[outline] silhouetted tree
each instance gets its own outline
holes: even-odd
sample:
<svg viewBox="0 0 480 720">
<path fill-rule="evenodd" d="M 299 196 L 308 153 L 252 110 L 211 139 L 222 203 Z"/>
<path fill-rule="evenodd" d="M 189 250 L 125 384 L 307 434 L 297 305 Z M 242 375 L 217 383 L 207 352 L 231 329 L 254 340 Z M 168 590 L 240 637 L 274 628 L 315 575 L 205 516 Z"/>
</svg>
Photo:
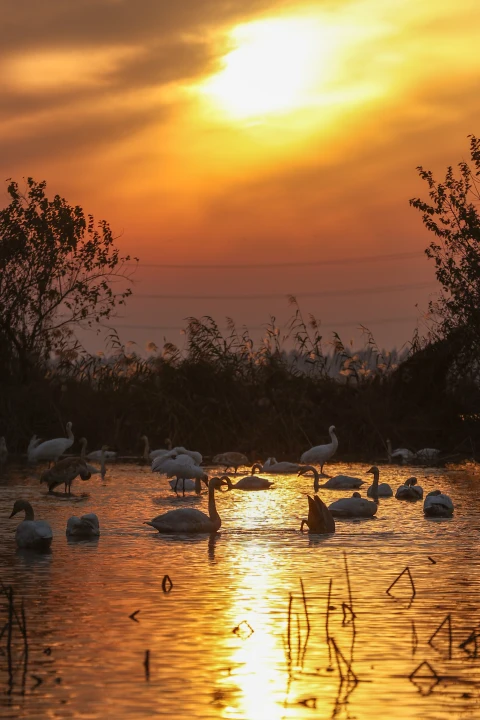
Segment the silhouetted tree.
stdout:
<svg viewBox="0 0 480 720">
<path fill-rule="evenodd" d="M 473 167 L 466 162 L 458 163 L 458 173 L 450 166 L 443 182 L 436 182 L 431 171 L 418 167 L 420 177 L 428 183 L 430 200 L 426 202 L 417 198 L 410 200 L 410 204 L 421 212 L 423 223 L 436 237 L 425 251 L 428 257 L 434 260 L 436 276 L 442 288 L 438 298 L 430 302 L 429 307 L 434 324 L 432 329 L 435 339 L 447 339 L 457 346 L 459 355 L 466 359 L 477 358 L 480 342 L 480 217 L 479 212 L 480 190 L 480 139 L 472 135 L 470 139 L 470 154 Z"/>
<path fill-rule="evenodd" d="M 11 203 L 0 212 L 0 336 L 3 373 L 18 374 L 23 378 L 27 377 L 34 366 L 46 361 L 53 352 L 70 348 L 75 345 L 74 327 L 92 327 L 109 318 L 117 305 L 123 305 L 132 290 L 125 285 L 131 275 L 125 264 L 131 257 L 120 257 L 111 229 L 106 221 L 95 222 L 91 215 L 85 216 L 81 207 L 69 205 L 66 200 L 57 195 L 50 201 L 45 194 L 46 182 L 37 182 L 28 177 L 25 194 L 20 192 L 17 182 L 10 181 L 8 187 Z"/>
</svg>

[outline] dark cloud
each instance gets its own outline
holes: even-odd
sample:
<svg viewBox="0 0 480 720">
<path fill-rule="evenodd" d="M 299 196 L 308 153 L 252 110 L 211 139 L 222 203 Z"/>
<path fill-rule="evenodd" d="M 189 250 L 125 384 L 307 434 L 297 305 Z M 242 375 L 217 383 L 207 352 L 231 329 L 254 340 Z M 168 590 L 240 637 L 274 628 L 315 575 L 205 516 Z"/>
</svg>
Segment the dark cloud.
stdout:
<svg viewBox="0 0 480 720">
<path fill-rule="evenodd" d="M 200 34 L 226 23 L 233 23 L 253 14 L 272 7 L 271 0 L 181 0 L 134 0 L 76 0 L 70 3 L 63 0 L 21 0 L 4 0 L 2 7 L 2 21 L 0 27 L 0 47 L 3 54 L 35 49 L 56 47 L 63 48 L 98 46 L 106 47 L 117 44 L 128 45 L 163 40 L 170 40 L 181 34 Z M 274 8 L 282 7 L 284 0 L 277 0 Z"/>
<path fill-rule="evenodd" d="M 17 166 L 40 159 L 55 158 L 69 158 L 74 162 L 79 154 L 87 151 L 93 155 L 99 148 L 114 144 L 128 138 L 150 126 L 165 122 L 166 109 L 156 107 L 147 110 L 143 108 L 130 111 L 120 110 L 105 110 L 101 113 L 79 117 L 74 115 L 69 119 L 56 120 L 35 126 L 35 130 L 16 142 L 6 138 L 0 138 L 0 155 L 3 167 Z"/>
<path fill-rule="evenodd" d="M 137 56 L 127 58 L 119 62 L 115 70 L 101 75 L 101 83 L 79 86 L 63 85 L 55 89 L 25 90 L 5 88 L 0 95 L 0 120 L 7 120 L 13 117 L 28 115 L 37 112 L 63 108 L 72 103 L 77 104 L 81 101 L 91 102 L 98 98 L 106 98 L 133 90 L 140 90 L 147 87 L 160 86 L 171 82 L 190 80 L 214 70 L 217 61 L 212 55 L 211 50 L 206 44 L 194 41 L 190 42 L 182 40 L 146 48 Z"/>
</svg>

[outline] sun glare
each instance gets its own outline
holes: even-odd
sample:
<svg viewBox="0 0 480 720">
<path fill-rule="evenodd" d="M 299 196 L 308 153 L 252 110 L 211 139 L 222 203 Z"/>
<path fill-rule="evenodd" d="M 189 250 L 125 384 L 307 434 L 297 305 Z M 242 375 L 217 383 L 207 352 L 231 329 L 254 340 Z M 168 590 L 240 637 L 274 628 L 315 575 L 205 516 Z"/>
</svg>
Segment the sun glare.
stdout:
<svg viewBox="0 0 480 720">
<path fill-rule="evenodd" d="M 230 34 L 235 47 L 224 57 L 224 66 L 220 73 L 209 79 L 203 89 L 219 106 L 236 118 L 245 118 L 267 114 L 288 112 L 309 103 L 315 89 L 328 72 L 328 61 L 335 43 L 329 29 L 315 18 L 281 19 L 256 21 L 236 27 Z"/>
</svg>

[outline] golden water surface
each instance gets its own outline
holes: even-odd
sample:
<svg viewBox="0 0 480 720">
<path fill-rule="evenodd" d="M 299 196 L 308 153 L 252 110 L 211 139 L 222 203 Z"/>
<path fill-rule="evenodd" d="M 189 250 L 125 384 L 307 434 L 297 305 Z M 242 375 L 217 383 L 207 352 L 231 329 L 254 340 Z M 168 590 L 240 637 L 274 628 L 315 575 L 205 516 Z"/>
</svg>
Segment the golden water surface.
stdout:
<svg viewBox="0 0 480 720">
<path fill-rule="evenodd" d="M 129 719 L 155 717 L 239 720 L 324 719 L 379 720 L 479 718 L 480 659 L 476 658 L 476 639 L 464 648 L 459 647 L 480 624 L 479 562 L 480 518 L 476 477 L 467 471 L 381 467 L 381 478 L 395 488 L 414 472 L 426 492 L 439 487 L 455 501 L 455 517 L 445 520 L 424 519 L 421 505 L 382 498 L 375 520 L 338 520 L 336 535 L 322 537 L 299 533 L 300 520 L 307 512 L 306 492 L 312 492 L 311 477 L 274 476 L 274 488 L 259 492 L 232 491 L 215 494 L 223 525 L 217 536 L 163 537 L 143 522 L 169 509 L 188 505 L 207 510 L 207 496 L 176 499 L 165 480 L 144 465 L 110 464 L 104 483 L 96 475 L 89 482 L 74 481 L 72 497 L 48 496 L 38 482 L 38 470 L 11 467 L 0 481 L 0 576 L 4 585 L 13 587 L 18 609 L 23 598 L 27 623 L 28 657 L 25 663 L 23 638 L 15 627 L 11 643 L 13 668 L 8 672 L 5 631 L 0 638 L 0 717 L 9 718 Z M 48 520 L 55 534 L 50 554 L 17 551 L 14 534 L 18 519 L 7 519 L 16 498 L 29 499 L 38 519 Z M 65 533 L 67 518 L 96 511 L 102 531 L 99 540 L 68 542 Z M 333 474 L 341 471 L 368 479 L 366 465 L 338 465 L 327 468 Z M 387 595 L 390 584 L 408 565 L 415 585 L 415 597 L 406 573 Z M 351 492 L 320 490 L 320 496 L 328 503 Z M 0 597 L 0 634 L 8 618 L 5 597 Z M 167 574 L 174 585 L 168 593 L 161 585 Z M 429 644 L 429 640 L 448 615 L 451 623 L 451 637 L 447 620 Z M 331 581 L 331 595 L 327 620 L 327 599 Z M 144 664 L 149 650 L 148 674 Z M 410 675 L 426 660 L 416 676 Z"/>
</svg>

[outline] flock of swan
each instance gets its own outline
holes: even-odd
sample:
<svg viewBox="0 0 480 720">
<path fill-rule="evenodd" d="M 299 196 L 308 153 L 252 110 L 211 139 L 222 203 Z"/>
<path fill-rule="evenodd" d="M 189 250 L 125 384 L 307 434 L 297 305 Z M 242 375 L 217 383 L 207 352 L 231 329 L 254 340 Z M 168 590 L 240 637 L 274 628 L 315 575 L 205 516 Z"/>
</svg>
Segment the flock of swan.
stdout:
<svg viewBox="0 0 480 720">
<path fill-rule="evenodd" d="M 166 448 L 150 451 L 147 436 L 141 436 L 144 443 L 143 459 L 151 461 L 151 470 L 167 477 L 172 491 L 184 494 L 193 491 L 200 496 L 203 483 L 208 489 L 208 514 L 194 508 L 182 508 L 168 511 L 145 523 L 162 533 L 216 533 L 221 526 L 221 519 L 216 507 L 215 492 L 225 486 L 229 490 L 269 490 L 274 482 L 255 473 L 313 475 L 313 489 L 316 494 L 320 489 L 355 490 L 351 497 L 340 498 L 327 506 L 319 496 L 308 496 L 308 517 L 302 520 L 300 530 L 306 525 L 310 533 L 326 534 L 335 532 L 335 518 L 373 518 L 377 512 L 380 497 L 392 497 L 394 493 L 390 485 L 381 481 L 378 466 L 373 466 L 366 472 L 374 477 L 366 492 L 366 498 L 358 492 L 367 481 L 343 474 L 328 478 L 324 483 L 320 484 L 324 465 L 336 452 L 338 445 L 335 427 L 330 426 L 330 443 L 312 447 L 301 455 L 300 463 L 278 462 L 272 457 L 264 463 L 254 463 L 250 475 L 242 476 L 235 484 L 226 473 L 231 467 L 237 473 L 239 467 L 248 465 L 249 461 L 244 454 L 231 451 L 214 456 L 213 464 L 224 468 L 224 474 L 208 477 L 199 452 L 189 450 L 181 446 L 173 447 L 169 440 Z M 80 439 L 81 451 L 80 457 L 61 457 L 64 452 L 73 445 L 74 438 L 71 421 L 67 425 L 67 437 L 41 442 L 35 435 L 30 441 L 27 452 L 28 461 L 34 463 L 44 459 L 53 462 L 53 466 L 42 472 L 39 482 L 48 484 L 48 492 L 53 493 L 55 488 L 63 484 L 65 493 L 70 493 L 73 480 L 77 477 L 87 481 L 95 472 L 105 478 L 105 461 L 115 457 L 104 444 L 100 450 L 86 454 L 86 438 Z M 35 520 L 33 508 L 28 501 L 20 499 L 15 502 L 10 518 L 23 511 L 26 516 L 16 529 L 17 547 L 44 550 L 50 547 L 53 537 L 51 526 L 45 520 Z M 92 512 L 81 517 L 72 516 L 67 523 L 66 534 L 71 537 L 90 538 L 100 534 L 99 518 Z M 431 517 L 452 517 L 454 509 L 451 499 L 439 490 L 434 490 L 426 496 L 423 506 L 424 515 Z M 423 489 L 418 485 L 416 477 L 409 477 L 395 492 L 395 499 L 413 502 L 423 499 Z M 90 465 L 86 460 L 100 460 L 100 468 Z"/>
</svg>

